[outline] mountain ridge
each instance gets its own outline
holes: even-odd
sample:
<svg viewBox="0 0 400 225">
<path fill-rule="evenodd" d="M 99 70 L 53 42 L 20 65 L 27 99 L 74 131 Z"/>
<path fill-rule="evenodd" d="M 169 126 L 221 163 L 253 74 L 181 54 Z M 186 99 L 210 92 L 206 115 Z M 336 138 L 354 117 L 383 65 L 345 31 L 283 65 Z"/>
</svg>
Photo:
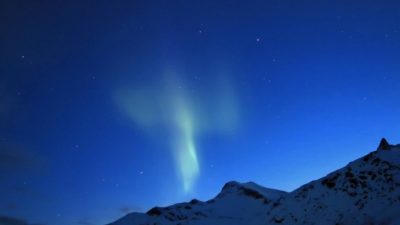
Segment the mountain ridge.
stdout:
<svg viewBox="0 0 400 225">
<path fill-rule="evenodd" d="M 131 213 L 108 225 L 155 225 L 172 224 L 176 225 L 221 224 L 235 224 L 240 225 L 255 224 L 304 224 L 311 225 L 315 224 L 350 225 L 380 224 L 389 225 L 400 224 L 400 180 L 400 145 L 391 145 L 383 137 L 377 149 L 362 157 L 357 159 L 319 179 L 311 181 L 290 192 L 281 191 L 264 187 L 253 182 L 241 183 L 234 181 L 227 182 L 216 197 L 204 202 L 194 199 L 189 202 L 179 203 L 166 207 L 155 207 L 144 213 Z"/>
</svg>

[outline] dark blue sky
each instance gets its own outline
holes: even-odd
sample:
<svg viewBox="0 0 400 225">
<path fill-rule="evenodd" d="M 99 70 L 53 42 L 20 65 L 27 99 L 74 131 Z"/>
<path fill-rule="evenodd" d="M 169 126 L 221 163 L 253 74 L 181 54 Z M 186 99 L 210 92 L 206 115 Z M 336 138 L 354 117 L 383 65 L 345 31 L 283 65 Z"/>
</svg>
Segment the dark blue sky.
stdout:
<svg viewBox="0 0 400 225">
<path fill-rule="evenodd" d="M 375 148 L 382 136 L 395 143 L 400 143 L 400 1 L 173 1 L 59 1 L 1 1 L 0 6 L 0 215 L 42 224 L 72 225 L 106 224 L 131 211 L 145 211 L 155 205 L 164 205 L 196 198 L 205 200 L 217 194 L 224 183 L 230 180 L 253 181 L 265 186 L 290 191 L 304 183 L 322 176 Z"/>
</svg>

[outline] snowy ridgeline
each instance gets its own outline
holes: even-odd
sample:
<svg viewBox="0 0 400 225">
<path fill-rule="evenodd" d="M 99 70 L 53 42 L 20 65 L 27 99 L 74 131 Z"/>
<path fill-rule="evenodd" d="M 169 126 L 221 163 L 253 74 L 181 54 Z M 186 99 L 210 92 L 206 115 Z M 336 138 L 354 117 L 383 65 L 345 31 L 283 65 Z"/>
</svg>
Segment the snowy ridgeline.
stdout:
<svg viewBox="0 0 400 225">
<path fill-rule="evenodd" d="M 390 145 L 383 139 L 377 150 L 365 156 L 350 163 L 346 166 L 318 180 L 312 181 L 289 193 L 277 190 L 268 189 L 251 182 L 247 183 L 230 182 L 225 185 L 220 193 L 214 198 L 205 202 L 194 200 L 187 203 L 181 203 L 162 208 L 156 207 L 145 213 L 132 213 L 108 225 L 183 225 L 187 224 L 194 225 L 204 224 L 219 225 L 267 225 L 278 224 L 351 225 L 400 225 L 400 145 Z"/>
</svg>

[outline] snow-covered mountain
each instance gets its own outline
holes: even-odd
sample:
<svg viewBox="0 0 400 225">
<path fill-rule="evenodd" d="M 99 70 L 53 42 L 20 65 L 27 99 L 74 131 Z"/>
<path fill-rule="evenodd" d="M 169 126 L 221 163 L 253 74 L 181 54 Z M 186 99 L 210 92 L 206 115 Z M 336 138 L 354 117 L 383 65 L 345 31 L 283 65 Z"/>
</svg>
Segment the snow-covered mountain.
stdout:
<svg viewBox="0 0 400 225">
<path fill-rule="evenodd" d="M 289 193 L 277 190 L 265 188 L 252 182 L 247 183 L 229 182 L 225 184 L 220 193 L 213 199 L 203 202 L 195 199 L 187 203 L 181 203 L 166 207 L 154 207 L 146 213 L 132 213 L 108 225 L 197 225 L 201 224 L 224 225 L 270 225 L 274 224 L 330 225 L 400 225 L 400 145 L 391 145 L 383 138 L 378 149 L 338 170 L 333 172 L 322 178 L 308 183 Z"/>
</svg>

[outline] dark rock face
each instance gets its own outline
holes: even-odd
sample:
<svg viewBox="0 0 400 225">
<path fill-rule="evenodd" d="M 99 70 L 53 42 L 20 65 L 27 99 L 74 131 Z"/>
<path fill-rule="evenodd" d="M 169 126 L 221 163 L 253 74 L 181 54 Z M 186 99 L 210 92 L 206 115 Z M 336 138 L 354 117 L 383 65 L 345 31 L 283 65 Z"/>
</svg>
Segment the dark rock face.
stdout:
<svg viewBox="0 0 400 225">
<path fill-rule="evenodd" d="M 256 199 L 260 199 L 265 197 L 257 191 L 247 188 L 243 187 L 239 188 L 242 190 L 245 195 L 252 197 Z"/>
<path fill-rule="evenodd" d="M 155 207 L 151 209 L 145 214 L 152 216 L 157 216 L 162 214 L 162 212 L 160 208 L 159 207 Z"/>
<path fill-rule="evenodd" d="M 201 203 L 200 202 L 200 201 L 196 199 L 192 199 L 189 203 L 193 205 Z"/>
<path fill-rule="evenodd" d="M 392 147 L 387 141 L 385 138 L 382 138 L 379 145 L 377 150 L 388 150 Z"/>
</svg>

